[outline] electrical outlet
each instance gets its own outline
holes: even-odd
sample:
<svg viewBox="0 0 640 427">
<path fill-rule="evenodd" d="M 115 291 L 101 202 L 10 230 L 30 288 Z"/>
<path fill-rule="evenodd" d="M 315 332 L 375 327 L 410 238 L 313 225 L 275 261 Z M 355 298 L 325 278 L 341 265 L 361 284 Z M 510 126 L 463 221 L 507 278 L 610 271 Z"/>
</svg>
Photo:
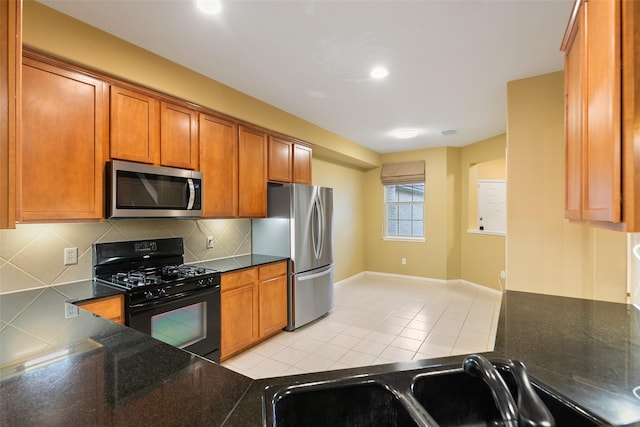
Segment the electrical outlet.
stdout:
<svg viewBox="0 0 640 427">
<path fill-rule="evenodd" d="M 402 258 L 401 261 L 402 265 L 406 265 L 407 263 L 407 262 L 406 258 Z"/>
<path fill-rule="evenodd" d="M 73 265 L 78 264 L 78 248 L 76 247 L 74 248 L 65 248 L 64 251 L 64 265 Z"/>
<path fill-rule="evenodd" d="M 501 270 L 500 273 L 500 278 L 502 279 L 506 279 L 506 272 L 505 270 Z"/>
<path fill-rule="evenodd" d="M 214 244 L 214 240 L 213 236 L 207 236 L 206 239 L 206 247 L 209 249 L 213 248 Z"/>
<path fill-rule="evenodd" d="M 66 319 L 70 318 L 74 318 L 78 316 L 79 314 L 79 310 L 78 306 L 68 302 L 65 302 L 65 317 Z"/>
</svg>

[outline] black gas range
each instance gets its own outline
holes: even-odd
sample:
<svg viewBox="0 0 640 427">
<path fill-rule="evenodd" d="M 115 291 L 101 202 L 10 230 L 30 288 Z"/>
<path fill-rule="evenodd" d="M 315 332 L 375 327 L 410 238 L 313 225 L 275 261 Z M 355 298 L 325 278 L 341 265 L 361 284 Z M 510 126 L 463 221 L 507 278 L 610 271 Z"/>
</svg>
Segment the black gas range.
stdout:
<svg viewBox="0 0 640 427">
<path fill-rule="evenodd" d="M 220 272 L 212 269 L 184 264 L 184 244 L 182 238 L 167 238 L 162 239 L 101 243 L 96 243 L 93 247 L 94 278 L 97 285 L 115 288 L 125 292 L 125 324 L 172 345 L 188 350 L 215 360 L 219 360 L 220 334 Z"/>
</svg>

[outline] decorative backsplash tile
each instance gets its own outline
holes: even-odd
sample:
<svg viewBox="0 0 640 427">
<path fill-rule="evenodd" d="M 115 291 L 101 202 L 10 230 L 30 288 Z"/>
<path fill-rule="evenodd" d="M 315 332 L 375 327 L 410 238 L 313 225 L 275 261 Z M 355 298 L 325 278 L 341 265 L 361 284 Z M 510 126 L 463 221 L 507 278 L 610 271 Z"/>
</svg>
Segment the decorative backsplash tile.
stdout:
<svg viewBox="0 0 640 427">
<path fill-rule="evenodd" d="M 186 220 L 150 219 L 148 220 L 123 220 L 94 223 L 36 224 L 18 224 L 15 230 L 0 230 L 0 294 L 20 290 L 43 287 L 92 278 L 92 244 L 96 242 L 104 242 L 146 239 L 150 238 L 183 237 L 185 244 L 185 263 L 224 258 L 251 253 L 251 221 L 246 219 L 202 220 Z M 64 265 L 64 248 L 78 247 L 78 265 Z M 206 249 L 206 236 L 214 236 L 214 248 Z"/>
</svg>

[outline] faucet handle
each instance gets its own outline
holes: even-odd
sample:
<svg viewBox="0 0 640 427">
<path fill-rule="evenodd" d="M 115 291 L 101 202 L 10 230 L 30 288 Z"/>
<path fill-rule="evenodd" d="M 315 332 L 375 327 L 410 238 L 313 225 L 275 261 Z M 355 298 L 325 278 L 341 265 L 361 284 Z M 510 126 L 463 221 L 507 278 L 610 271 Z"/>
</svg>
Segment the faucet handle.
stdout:
<svg viewBox="0 0 640 427">
<path fill-rule="evenodd" d="M 518 390 L 518 400 L 519 426 L 530 426 L 551 427 L 555 426 L 555 421 L 552 415 L 536 393 L 529 379 L 524 363 L 516 360 L 510 360 L 508 363 L 509 368 L 516 382 Z"/>
<path fill-rule="evenodd" d="M 518 410 L 515 402 L 506 384 L 493 364 L 483 356 L 475 354 L 466 357 L 463 362 L 463 368 L 466 373 L 475 377 L 480 377 L 487 384 L 504 423 L 509 426 L 516 425 L 518 418 Z"/>
</svg>

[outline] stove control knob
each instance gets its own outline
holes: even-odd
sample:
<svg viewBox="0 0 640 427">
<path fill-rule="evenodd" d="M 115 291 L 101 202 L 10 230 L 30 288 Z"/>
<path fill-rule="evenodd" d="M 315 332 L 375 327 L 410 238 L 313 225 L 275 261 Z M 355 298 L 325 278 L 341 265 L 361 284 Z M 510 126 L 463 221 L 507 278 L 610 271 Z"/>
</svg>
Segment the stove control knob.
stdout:
<svg viewBox="0 0 640 427">
<path fill-rule="evenodd" d="M 146 291 L 144 294 L 145 298 L 148 299 L 152 299 L 153 297 L 153 293 L 150 291 Z"/>
<path fill-rule="evenodd" d="M 204 287 L 206 285 L 204 280 L 202 279 L 200 279 L 196 281 L 195 286 L 198 287 Z"/>
<path fill-rule="evenodd" d="M 160 289 L 158 292 L 158 296 L 166 296 L 167 294 L 166 290 L 164 289 Z"/>
</svg>

